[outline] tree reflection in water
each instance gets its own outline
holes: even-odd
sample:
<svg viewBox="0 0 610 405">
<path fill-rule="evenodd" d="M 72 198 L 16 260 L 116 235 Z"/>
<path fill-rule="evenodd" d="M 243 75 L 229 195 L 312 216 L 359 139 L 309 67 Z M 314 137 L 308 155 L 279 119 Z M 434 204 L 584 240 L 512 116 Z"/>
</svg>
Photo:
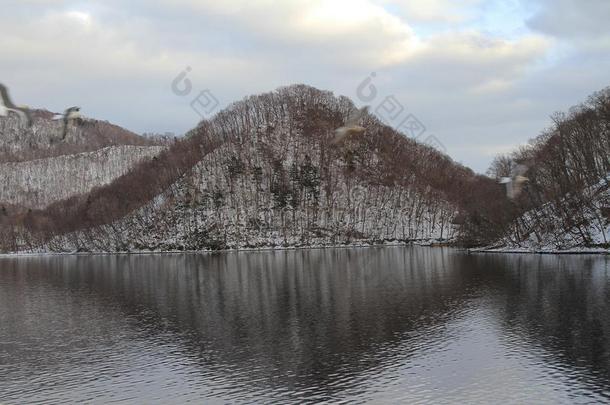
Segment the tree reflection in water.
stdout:
<svg viewBox="0 0 610 405">
<path fill-rule="evenodd" d="M 299 400 L 420 400 L 514 398 L 537 400 L 536 394 L 559 400 L 606 399 L 610 388 L 610 367 L 607 336 L 609 328 L 608 258 L 599 256 L 469 255 L 455 250 L 436 248 L 370 248 L 183 255 L 61 256 L 0 259 L 0 338 L 7 379 L 0 386 L 7 402 L 40 398 L 109 399 L 183 400 L 205 398 L 240 401 L 258 399 Z M 25 389 L 22 381 L 35 381 Z"/>
</svg>

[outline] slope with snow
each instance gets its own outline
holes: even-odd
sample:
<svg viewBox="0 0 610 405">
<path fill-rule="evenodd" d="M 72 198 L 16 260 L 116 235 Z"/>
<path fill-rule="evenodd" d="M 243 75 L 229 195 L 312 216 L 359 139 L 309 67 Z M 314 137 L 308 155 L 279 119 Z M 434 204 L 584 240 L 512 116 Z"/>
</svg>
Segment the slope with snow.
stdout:
<svg viewBox="0 0 610 405">
<path fill-rule="evenodd" d="M 455 237 L 456 228 L 450 223 L 456 210 L 449 204 L 401 187 L 392 187 L 356 182 L 336 171 L 332 191 L 322 185 L 317 196 L 308 188 L 295 185 L 285 206 L 278 206 L 278 195 L 274 190 L 272 171 L 279 169 L 255 160 L 242 167 L 240 174 L 233 176 L 227 175 L 227 164 L 223 157 L 236 151 L 226 147 L 206 157 L 191 172 L 154 201 L 126 218 L 112 224 L 56 238 L 45 247 L 51 251 L 164 251 L 239 248 L 313 246 L 399 241 L 447 242 Z M 294 166 L 300 167 L 300 174 L 309 162 L 290 160 L 282 165 L 287 173 Z"/>
<path fill-rule="evenodd" d="M 525 251 L 548 252 L 573 251 L 610 251 L 610 175 L 598 183 L 572 195 L 568 195 L 558 201 L 548 202 L 538 209 L 529 211 L 517 219 L 513 224 L 508 235 L 495 246 L 492 250 L 501 251 Z"/>
<path fill-rule="evenodd" d="M 159 153 L 163 148 L 158 146 L 127 146 L 108 147 L 95 151 L 15 163 L 0 163 L 0 205 L 7 204 L 28 208 L 42 208 L 54 202 L 87 192 L 93 188 L 105 185 L 122 175 L 142 160 L 151 158 Z"/>
</svg>

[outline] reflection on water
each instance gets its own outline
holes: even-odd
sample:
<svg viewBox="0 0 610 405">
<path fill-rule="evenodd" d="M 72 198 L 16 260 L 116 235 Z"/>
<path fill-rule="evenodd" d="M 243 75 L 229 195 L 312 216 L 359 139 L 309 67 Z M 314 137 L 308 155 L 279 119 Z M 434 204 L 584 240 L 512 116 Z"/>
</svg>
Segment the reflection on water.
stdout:
<svg viewBox="0 0 610 405">
<path fill-rule="evenodd" d="M 35 257 L 0 259 L 0 403 L 114 402 L 181 403 L 186 401 L 249 402 L 421 402 L 508 401 L 515 402 L 582 403 L 610 400 L 610 289 L 609 258 L 597 256 L 469 255 L 450 249 L 410 248 L 312 250 L 208 255 Z"/>
</svg>

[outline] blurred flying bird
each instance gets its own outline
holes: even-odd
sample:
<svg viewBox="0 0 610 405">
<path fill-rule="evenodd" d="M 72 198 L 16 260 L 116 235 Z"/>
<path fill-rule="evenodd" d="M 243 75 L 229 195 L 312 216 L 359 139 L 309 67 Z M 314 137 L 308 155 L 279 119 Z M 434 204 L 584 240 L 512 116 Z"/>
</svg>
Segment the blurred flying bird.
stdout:
<svg viewBox="0 0 610 405">
<path fill-rule="evenodd" d="M 501 184 L 505 184 L 506 186 L 507 197 L 512 200 L 516 199 L 522 191 L 524 184 L 530 180 L 524 176 L 529 169 L 526 165 L 518 164 L 511 172 L 511 177 L 502 177 L 499 182 Z"/>
<path fill-rule="evenodd" d="M 369 107 L 365 106 L 352 112 L 346 121 L 345 125 L 335 130 L 335 134 L 334 138 L 331 143 L 333 144 L 337 144 L 343 141 L 347 137 L 353 135 L 357 135 L 362 134 L 366 129 L 358 124 L 361 119 L 365 116 L 368 111 Z"/>
<path fill-rule="evenodd" d="M 57 114 L 52 118 L 55 120 L 63 120 L 63 130 L 61 140 L 64 140 L 67 134 L 68 128 L 70 121 L 81 117 L 80 111 L 80 107 L 75 106 L 73 107 L 67 108 L 63 114 Z"/>
<path fill-rule="evenodd" d="M 26 120 L 28 127 L 32 127 L 32 120 L 31 115 L 29 109 L 25 106 L 16 106 L 11 100 L 9 95 L 8 90 L 4 85 L 0 83 L 0 94 L 1 98 L 0 107 L 0 116 L 7 116 L 9 112 L 13 112 L 18 114 L 22 120 Z"/>
</svg>

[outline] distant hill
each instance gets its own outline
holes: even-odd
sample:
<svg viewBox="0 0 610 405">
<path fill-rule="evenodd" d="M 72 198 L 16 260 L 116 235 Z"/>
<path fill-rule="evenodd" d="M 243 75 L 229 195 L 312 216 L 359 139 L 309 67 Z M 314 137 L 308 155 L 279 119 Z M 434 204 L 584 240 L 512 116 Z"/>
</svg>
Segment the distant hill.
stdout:
<svg viewBox="0 0 610 405">
<path fill-rule="evenodd" d="M 105 147 L 121 145 L 144 146 L 154 146 L 160 144 L 159 140 L 146 138 L 113 124 L 103 121 L 87 118 L 75 120 L 69 127 L 66 138 L 61 140 L 63 125 L 62 120 L 52 120 L 54 113 L 44 110 L 32 110 L 33 126 L 28 129 L 15 113 L 5 117 L 0 117 L 0 163 L 13 162 L 18 162 L 98 150 Z"/>
<path fill-rule="evenodd" d="M 106 185 L 146 158 L 151 158 L 164 149 L 169 140 L 160 138 L 146 138 L 107 122 L 85 118 L 74 121 L 70 126 L 66 138 L 61 141 L 63 121 L 51 120 L 54 114 L 45 110 L 33 110 L 33 125 L 30 129 L 23 124 L 17 115 L 11 114 L 7 117 L 0 117 L 0 207 L 12 212 L 36 208 L 43 208 L 54 202 L 88 192 L 95 187 Z"/>
</svg>

